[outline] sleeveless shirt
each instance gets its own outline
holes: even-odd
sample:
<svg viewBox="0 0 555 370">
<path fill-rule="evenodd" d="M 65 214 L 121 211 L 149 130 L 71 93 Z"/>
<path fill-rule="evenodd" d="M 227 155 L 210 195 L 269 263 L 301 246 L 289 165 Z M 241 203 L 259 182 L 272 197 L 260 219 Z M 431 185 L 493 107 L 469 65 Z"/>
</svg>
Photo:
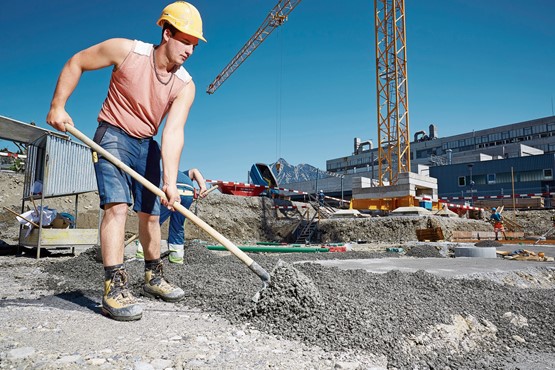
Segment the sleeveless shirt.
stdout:
<svg viewBox="0 0 555 370">
<path fill-rule="evenodd" d="M 181 65 L 174 73 L 158 73 L 163 82 L 170 80 L 167 84 L 161 83 L 156 76 L 152 56 L 154 45 L 135 40 L 132 49 L 118 68 L 113 68 L 108 93 L 100 111 L 98 118 L 99 122 L 104 121 L 122 129 L 132 137 L 141 138 L 156 136 L 159 127 L 178 94 L 193 79 Z"/>
</svg>

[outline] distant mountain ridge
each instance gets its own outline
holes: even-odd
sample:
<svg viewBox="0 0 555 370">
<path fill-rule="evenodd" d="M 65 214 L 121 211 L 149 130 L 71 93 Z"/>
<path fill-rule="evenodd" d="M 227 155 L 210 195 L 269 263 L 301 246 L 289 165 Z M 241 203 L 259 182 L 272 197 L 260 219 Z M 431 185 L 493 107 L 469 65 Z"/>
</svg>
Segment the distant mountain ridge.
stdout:
<svg viewBox="0 0 555 370">
<path fill-rule="evenodd" d="M 277 161 L 269 165 L 277 180 L 280 186 L 286 184 L 294 182 L 306 181 L 315 180 L 317 176 L 318 172 L 318 168 L 308 164 L 301 164 L 294 166 L 290 164 L 283 158 L 279 158 Z M 277 169 L 277 164 L 281 165 L 279 171 Z M 322 177 L 322 173 L 320 173 L 320 178 Z"/>
</svg>

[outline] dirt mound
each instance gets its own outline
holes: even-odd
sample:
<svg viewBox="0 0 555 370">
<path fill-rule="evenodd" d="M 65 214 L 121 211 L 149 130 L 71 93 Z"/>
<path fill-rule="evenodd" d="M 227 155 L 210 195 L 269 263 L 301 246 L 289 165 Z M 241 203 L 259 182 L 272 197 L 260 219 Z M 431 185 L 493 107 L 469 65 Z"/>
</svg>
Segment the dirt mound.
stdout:
<svg viewBox="0 0 555 370">
<path fill-rule="evenodd" d="M 482 240 L 482 241 L 475 243 L 474 246 L 479 247 L 497 247 L 495 248 L 502 246 L 503 244 L 498 241 L 492 240 Z"/>
<path fill-rule="evenodd" d="M 390 216 L 388 217 L 375 217 L 359 219 L 337 219 L 321 220 L 319 227 L 319 237 L 322 242 L 346 242 L 360 240 L 365 240 L 369 242 L 378 242 L 401 243 L 417 240 L 416 230 L 432 227 L 439 227 L 442 229 L 445 239 L 449 240 L 452 237 L 453 231 L 466 231 L 470 230 L 481 231 L 491 231 L 491 225 L 480 220 L 476 220 L 460 218 L 449 218 L 437 216 Z"/>
<path fill-rule="evenodd" d="M 410 257 L 425 258 L 436 258 L 445 257 L 440 252 L 440 248 L 435 245 L 415 245 L 407 249 L 405 255 Z"/>
<path fill-rule="evenodd" d="M 259 241 L 291 241 L 292 234 L 302 219 L 307 217 L 296 210 L 292 211 L 276 210 L 272 199 L 261 197 L 241 197 L 222 194 L 215 190 L 209 197 L 194 202 L 190 210 L 227 238 L 237 244 L 249 244 Z M 392 216 L 351 219 L 335 219 L 321 220 L 313 241 L 325 243 L 346 242 L 365 240 L 371 243 L 400 243 L 416 240 L 416 230 L 429 227 L 441 227 L 445 238 L 449 241 L 454 231 L 492 231 L 491 225 L 481 220 L 470 220 L 462 218 L 451 218 L 435 216 Z M 552 227 L 550 219 L 552 211 L 511 212 L 506 210 L 503 215 L 521 226 L 527 235 L 542 235 Z M 0 172 L 0 204 L 17 212 L 21 212 L 21 199 L 24 179 L 23 175 L 4 172 Z M 77 228 L 97 228 L 99 218 L 98 195 L 93 192 L 78 195 L 78 207 Z M 7 212 L 0 212 L 0 239 L 9 244 L 17 243 L 19 226 L 13 215 Z M 75 213 L 75 196 L 45 199 L 44 204 L 61 212 Z M 188 240 L 211 240 L 211 237 L 188 220 L 186 224 L 186 236 Z M 137 217 L 130 209 L 126 229 L 127 238 L 138 232 Z M 162 237 L 167 238 L 167 222 L 162 229 Z M 310 216 L 315 212 L 309 209 Z M 292 202 L 292 205 L 304 205 Z"/>
<path fill-rule="evenodd" d="M 215 229 L 232 241 L 238 244 L 246 244 L 258 241 L 281 241 L 291 234 L 302 216 L 297 211 L 284 213 L 276 210 L 270 198 L 260 197 L 240 197 L 222 194 L 216 191 L 211 193 L 209 197 L 194 202 L 190 210 Z M 21 214 L 21 204 L 24 176 L 20 174 L 0 172 L 0 204 L 13 210 Z M 78 195 L 77 228 L 97 228 L 100 216 L 98 194 L 93 192 Z M 6 212 L 0 212 L 0 239 L 9 244 L 16 243 L 18 239 L 19 225 L 13 214 Z M 44 199 L 44 205 L 59 212 L 66 212 L 75 215 L 75 196 Z M 187 239 L 211 240 L 210 236 L 189 221 L 186 225 L 186 233 Z M 129 209 L 126 230 L 127 238 L 138 232 L 138 221 L 134 212 Z M 162 236 L 166 239 L 168 223 L 163 225 Z M 31 205 L 28 201 L 26 210 L 30 210 Z M 39 199 L 36 204 L 40 205 Z"/>
</svg>

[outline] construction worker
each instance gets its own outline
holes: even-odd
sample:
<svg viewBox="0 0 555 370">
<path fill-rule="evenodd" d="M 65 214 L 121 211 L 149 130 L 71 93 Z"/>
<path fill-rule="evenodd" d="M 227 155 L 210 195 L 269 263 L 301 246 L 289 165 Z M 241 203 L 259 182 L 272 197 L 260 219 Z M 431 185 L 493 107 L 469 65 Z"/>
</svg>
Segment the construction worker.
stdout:
<svg viewBox="0 0 555 370">
<path fill-rule="evenodd" d="M 495 239 L 495 240 L 499 240 L 498 237 L 498 232 L 502 232 L 505 239 L 506 240 L 507 238 L 505 232 L 505 230 L 503 224 L 503 217 L 501 213 L 497 212 L 497 209 L 495 207 L 491 209 L 490 221 L 493 222 L 494 227 Z"/>
<path fill-rule="evenodd" d="M 179 212 L 172 212 L 168 209 L 163 207 L 160 213 L 160 226 L 169 218 L 170 220 L 168 232 L 168 248 L 170 252 L 168 259 L 170 263 L 183 264 L 185 235 L 184 232 L 184 224 L 187 218 Z M 196 192 L 192 181 L 196 181 L 199 187 L 198 197 L 203 198 L 208 194 L 204 177 L 198 169 L 194 168 L 183 172 L 178 172 L 177 185 L 180 196 L 182 206 L 189 209 L 195 198 Z M 144 259 L 144 252 L 141 244 L 138 243 L 136 255 L 137 259 Z"/>
<path fill-rule="evenodd" d="M 318 200 L 320 205 L 322 206 L 324 205 L 325 195 L 323 191 L 324 190 L 320 190 L 318 194 Z"/>
<path fill-rule="evenodd" d="M 112 71 L 108 92 L 97 119 L 99 123 L 94 139 L 103 148 L 151 182 L 160 185 L 166 196 L 162 201 L 163 205 L 172 209 L 172 204 L 180 199 L 176 184 L 180 157 L 184 141 L 184 127 L 195 96 L 195 86 L 190 75 L 182 65 L 193 53 L 200 39 L 206 41 L 203 36 L 201 16 L 195 6 L 183 1 L 177 1 L 164 8 L 157 22 L 162 28 L 160 44 L 156 46 L 141 41 L 119 38 L 109 39 L 79 52 L 72 56 L 62 69 L 46 120 L 51 125 L 61 131 L 65 131 L 65 125 L 73 125 L 73 120 L 65 109 L 66 103 L 78 83 L 83 72 L 109 67 Z M 128 283 L 129 278 L 123 264 L 124 233 L 128 206 L 132 205 L 139 218 L 139 238 L 145 249 L 145 281 L 142 290 L 145 295 L 160 298 L 166 301 L 179 301 L 185 296 L 183 290 L 171 284 L 164 278 L 160 256 L 160 199 L 104 158 L 95 158 L 95 167 L 101 208 L 105 211 L 100 228 L 101 249 L 105 275 L 104 293 L 102 301 L 102 312 L 113 319 L 124 321 L 137 320 L 142 317 L 142 308 L 131 293 Z M 161 148 L 154 139 L 166 115 L 167 119 L 162 132 L 162 144 Z M 160 170 L 160 160 L 163 167 L 162 176 Z"/>
</svg>

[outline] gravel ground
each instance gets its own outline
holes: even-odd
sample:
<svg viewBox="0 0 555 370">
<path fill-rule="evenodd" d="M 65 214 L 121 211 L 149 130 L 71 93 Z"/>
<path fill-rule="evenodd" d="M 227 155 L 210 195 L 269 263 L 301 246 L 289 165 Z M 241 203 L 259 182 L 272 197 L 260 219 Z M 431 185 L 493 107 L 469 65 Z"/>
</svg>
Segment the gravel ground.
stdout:
<svg viewBox="0 0 555 370">
<path fill-rule="evenodd" d="M 107 368 L 204 368 L 255 369 L 270 368 L 293 369 L 552 369 L 555 358 L 554 306 L 553 301 L 555 272 L 540 266 L 529 272 L 530 276 L 541 276 L 547 283 L 540 288 L 524 289 L 487 279 L 446 279 L 425 272 L 373 274 L 358 270 L 345 271 L 312 263 L 295 263 L 309 259 L 350 258 L 376 258 L 387 254 L 371 252 L 265 255 L 251 255 L 259 264 L 272 273 L 272 285 L 261 293 L 257 304 L 251 299 L 261 286 L 260 280 L 237 259 L 225 252 L 210 252 L 197 242 L 188 245 L 185 266 L 166 264 L 166 276 L 186 289 L 187 298 L 177 305 L 145 300 L 146 310 L 142 320 L 135 323 L 117 323 L 99 315 L 102 268 L 91 249 L 74 258 L 49 258 L 38 261 L 27 258 L 10 259 L 12 269 L 26 268 L 14 278 L 26 287 L 22 291 L 7 289 L 2 295 L 0 311 L 5 321 L 0 338 L 1 366 L 7 368 L 73 368 L 86 365 Z M 126 263 L 136 293 L 140 288 L 143 262 L 130 258 Z M 418 246 L 426 256 L 425 246 Z M 4 277 L 3 286 L 11 284 Z"/>
<path fill-rule="evenodd" d="M 2 214 L 0 225 L 0 368 L 78 369 L 85 368 L 118 369 L 503 369 L 517 370 L 555 369 L 554 291 L 555 271 L 546 264 L 507 274 L 480 274 L 462 279 L 441 277 L 422 271 L 412 273 L 396 271 L 380 274 L 327 267 L 310 262 L 325 259 L 406 258 L 449 258 L 452 246 L 415 242 L 415 228 L 440 225 L 447 237 L 452 230 L 491 230 L 491 226 L 483 221 L 421 217 L 398 217 L 355 220 L 329 220 L 321 223 L 319 235 L 323 242 L 344 242 L 366 240 L 367 244 L 352 243 L 346 253 L 251 254 L 252 258 L 272 274 L 272 285 L 261 293 L 258 302 L 251 300 L 261 287 L 260 279 L 235 257 L 226 252 L 212 252 L 204 248 L 206 236 L 191 225 L 187 225 L 188 245 L 184 266 L 166 264 L 165 271 L 168 278 L 184 288 L 187 297 L 181 302 L 174 304 L 140 298 L 146 312 L 140 321 L 128 323 L 116 322 L 100 315 L 103 270 L 90 249 L 72 257 L 56 252 L 39 260 L 14 252 L 13 243 L 17 235 L 11 215 Z M 200 217 L 237 244 L 278 240 L 286 237 L 302 215 L 295 213 L 276 213 L 268 199 L 225 196 L 215 193 L 192 208 Z M 3 176 L 0 172 L 0 203 L 15 209 L 20 205 L 21 176 Z M 550 210 L 513 215 L 534 234 L 541 235 L 549 226 Z M 92 193 L 79 198 L 81 228 L 97 224 L 96 195 Z M 126 267 L 130 273 L 133 290 L 138 294 L 142 281 L 144 263 L 133 258 L 133 250 L 127 252 Z M 55 208 L 71 212 L 71 200 L 56 199 Z M 128 236 L 137 230 L 132 214 L 127 228 Z M 404 253 L 385 253 L 386 247 L 403 248 Z M 478 246 L 493 246 L 491 240 Z"/>
</svg>

